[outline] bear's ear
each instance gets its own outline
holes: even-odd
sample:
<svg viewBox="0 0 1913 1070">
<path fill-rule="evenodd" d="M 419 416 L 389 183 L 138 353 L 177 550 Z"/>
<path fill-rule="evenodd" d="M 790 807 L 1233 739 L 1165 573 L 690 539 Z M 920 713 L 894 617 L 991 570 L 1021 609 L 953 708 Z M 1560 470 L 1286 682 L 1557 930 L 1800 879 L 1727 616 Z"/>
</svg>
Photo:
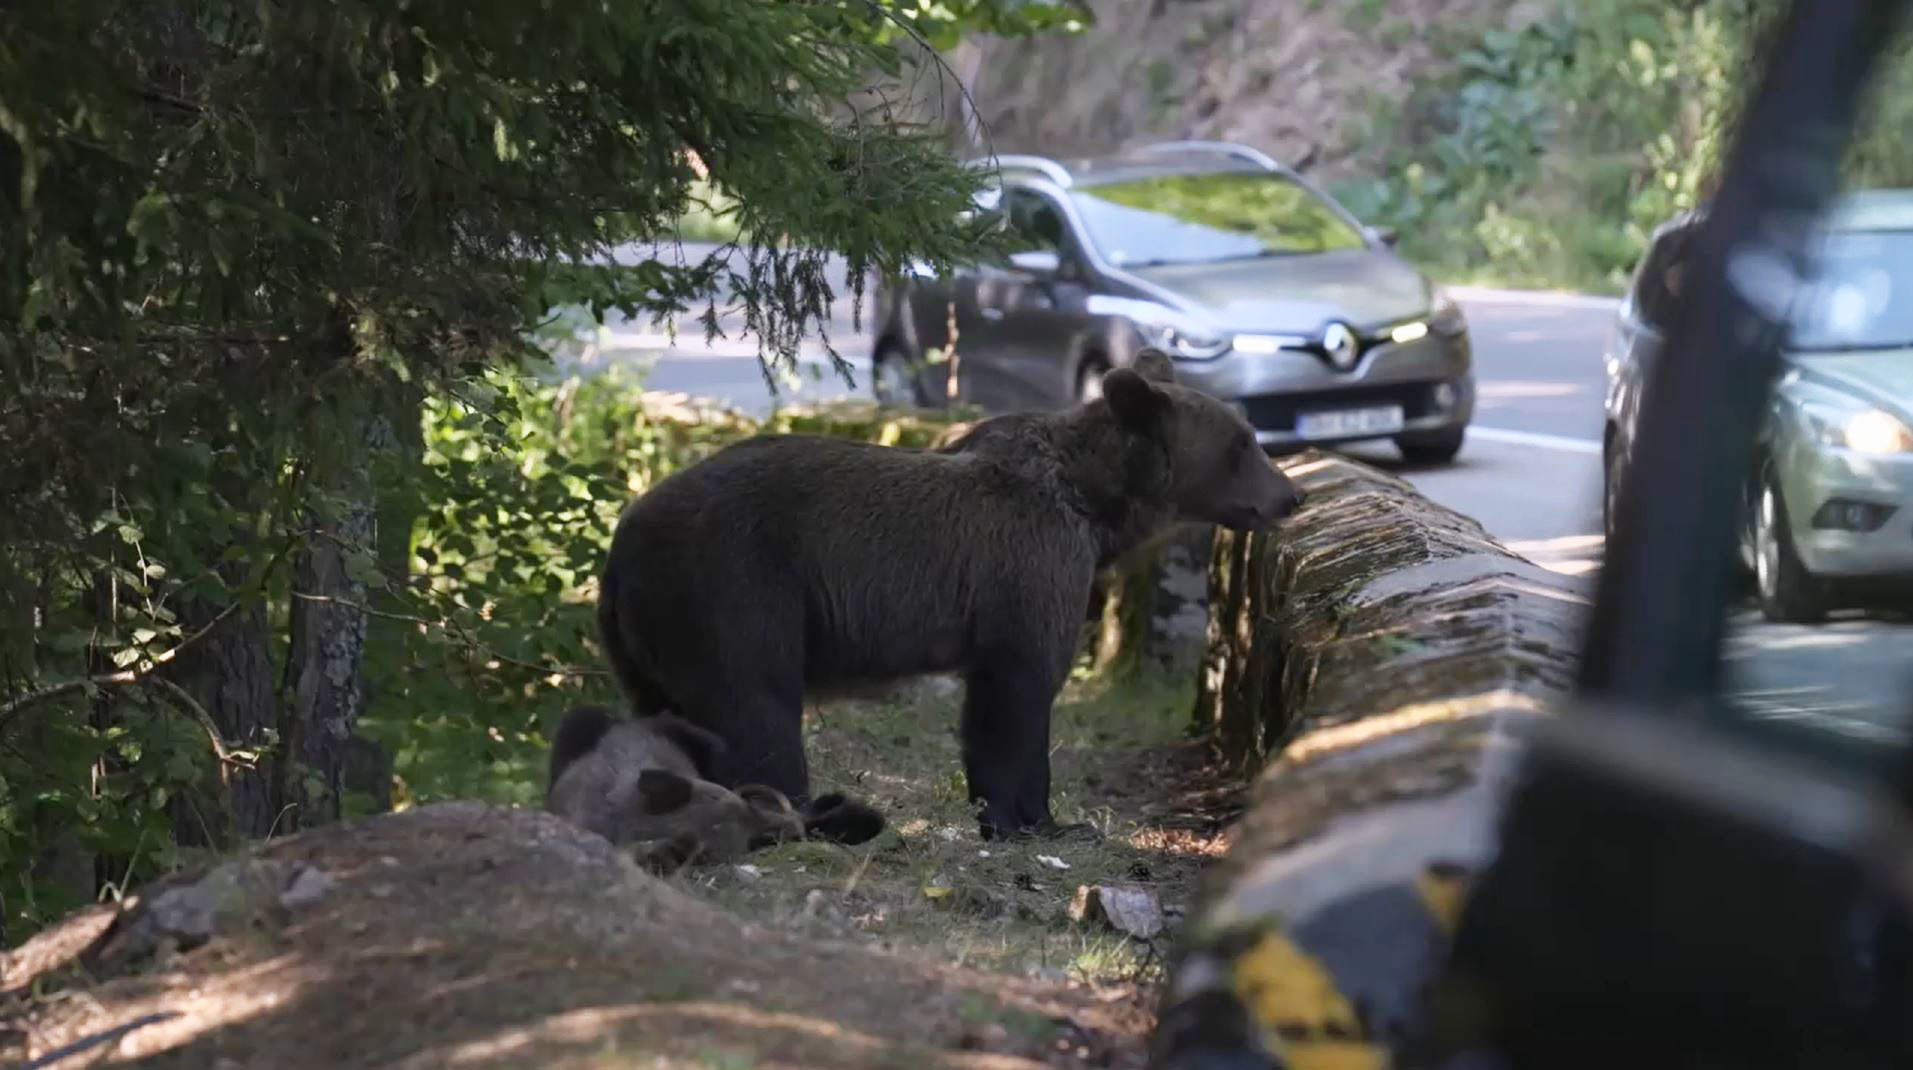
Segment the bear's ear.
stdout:
<svg viewBox="0 0 1913 1070">
<path fill-rule="evenodd" d="M 738 787 L 735 793 L 743 800 L 755 809 L 780 816 L 789 815 L 794 816 L 797 812 L 785 795 L 775 789 L 764 785 L 752 784 Z"/>
<path fill-rule="evenodd" d="M 689 780 L 675 773 L 660 769 L 647 769 L 640 772 L 637 784 L 640 808 L 647 814 L 655 816 L 670 813 L 688 806 L 692 800 L 693 786 Z"/>
<path fill-rule="evenodd" d="M 1102 380 L 1104 397 L 1112 410 L 1126 427 L 1138 431 L 1149 431 L 1156 427 L 1167 402 L 1166 396 L 1140 374 L 1130 368 L 1118 368 L 1105 373 Z"/>
<path fill-rule="evenodd" d="M 1152 346 L 1141 348 L 1134 356 L 1130 366 L 1141 376 L 1153 382 L 1172 383 L 1177 381 L 1173 361 L 1165 352 Z"/>
</svg>

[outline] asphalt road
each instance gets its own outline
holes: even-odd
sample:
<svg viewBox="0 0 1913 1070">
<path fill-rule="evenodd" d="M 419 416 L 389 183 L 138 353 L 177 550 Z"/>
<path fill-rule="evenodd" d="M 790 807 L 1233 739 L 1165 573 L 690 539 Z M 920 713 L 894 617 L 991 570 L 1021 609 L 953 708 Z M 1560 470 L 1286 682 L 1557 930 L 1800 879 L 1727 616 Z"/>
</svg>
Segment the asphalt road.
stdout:
<svg viewBox="0 0 1913 1070">
<path fill-rule="evenodd" d="M 1474 517 L 1516 552 L 1591 587 L 1602 549 L 1599 497 L 1603 375 L 1600 354 L 1613 314 L 1612 303 L 1601 299 L 1457 291 L 1471 324 L 1481 402 L 1465 450 L 1454 464 L 1439 468 L 1407 469 L 1388 446 L 1350 448 L 1350 454 L 1397 472 L 1434 499 Z M 1733 685 L 1747 707 L 1764 716 L 1811 722 L 1826 729 L 1872 739 L 1896 738 L 1913 714 L 1913 628 L 1904 622 L 1847 613 L 1824 625 L 1808 627 L 1767 625 L 1749 606 L 1736 607 L 1728 657 Z M 773 397 L 748 338 L 705 344 L 693 326 L 672 346 L 653 329 L 615 323 L 605 337 L 602 358 L 649 367 L 648 387 L 720 397 L 759 414 L 781 402 L 867 394 L 867 344 L 843 305 L 829 331 L 853 371 L 854 388 L 832 371 L 821 343 L 806 344 L 797 375 L 785 381 Z"/>
<path fill-rule="evenodd" d="M 1431 497 L 1476 518 L 1516 552 L 1592 587 L 1602 551 L 1599 487 L 1603 378 L 1601 352 L 1614 311 L 1609 301 L 1544 295 L 1472 295 L 1461 292 L 1471 327 L 1483 400 L 1465 451 L 1453 466 L 1418 471 L 1402 467 L 1387 448 L 1359 447 L 1348 452 L 1396 471 Z M 1734 608 L 1727 655 L 1731 685 L 1744 708 L 1760 716 L 1810 723 L 1820 728 L 1868 740 L 1898 740 L 1913 717 L 1913 625 L 1876 615 L 1848 612 L 1817 626 L 1770 625 L 1749 605 Z"/>
</svg>

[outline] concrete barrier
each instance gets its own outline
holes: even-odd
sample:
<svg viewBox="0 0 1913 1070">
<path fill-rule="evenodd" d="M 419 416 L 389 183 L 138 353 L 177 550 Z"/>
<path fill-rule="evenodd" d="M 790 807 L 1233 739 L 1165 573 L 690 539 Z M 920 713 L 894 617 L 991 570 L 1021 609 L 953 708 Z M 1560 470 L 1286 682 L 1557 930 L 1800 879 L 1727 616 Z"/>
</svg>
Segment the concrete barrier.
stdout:
<svg viewBox="0 0 1913 1070">
<path fill-rule="evenodd" d="M 1418 1014 L 1421 987 L 1442 954 L 1471 869 L 1486 857 L 1519 730 L 1570 686 L 1583 600 L 1554 575 L 1510 553 L 1474 522 L 1427 500 L 1402 481 L 1358 464 L 1311 452 L 1282 462 L 1308 494 L 1307 505 L 1276 533 L 1218 534 L 1211 561 L 1208 641 L 1195 717 L 1219 754 L 1253 774 L 1248 803 L 1226 856 L 1212 869 L 1171 968 L 1153 1054 L 1157 1068 L 1388 1066 L 1407 1042 Z"/>
</svg>

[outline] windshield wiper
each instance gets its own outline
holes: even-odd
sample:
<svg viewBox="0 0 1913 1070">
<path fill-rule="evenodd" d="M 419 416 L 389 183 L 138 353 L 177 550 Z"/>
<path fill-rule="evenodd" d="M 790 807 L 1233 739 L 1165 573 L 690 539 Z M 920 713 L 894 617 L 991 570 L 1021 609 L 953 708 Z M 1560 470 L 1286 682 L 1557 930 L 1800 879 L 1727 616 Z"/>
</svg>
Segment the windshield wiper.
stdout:
<svg viewBox="0 0 1913 1070">
<path fill-rule="evenodd" d="M 1205 257 L 1175 258 L 1156 257 L 1140 260 L 1123 262 L 1120 266 L 1127 268 L 1142 268 L 1160 266 L 1204 264 L 1216 264 L 1237 261 L 1287 257 L 1302 255 L 1301 251 L 1265 249 L 1254 253 Z"/>
<path fill-rule="evenodd" d="M 1859 342 L 1825 345 L 1809 345 L 1791 344 L 1786 348 L 1790 352 L 1803 355 L 1819 355 L 1913 349 L 1913 339 L 1887 342 Z"/>
</svg>

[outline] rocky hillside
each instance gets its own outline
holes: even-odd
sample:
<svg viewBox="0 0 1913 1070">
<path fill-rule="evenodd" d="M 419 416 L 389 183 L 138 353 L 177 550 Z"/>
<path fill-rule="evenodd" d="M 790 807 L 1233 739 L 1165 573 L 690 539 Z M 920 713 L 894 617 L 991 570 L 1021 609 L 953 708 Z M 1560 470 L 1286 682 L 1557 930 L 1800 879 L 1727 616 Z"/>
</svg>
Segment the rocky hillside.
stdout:
<svg viewBox="0 0 1913 1070">
<path fill-rule="evenodd" d="M 971 87 L 982 132 L 965 150 L 1096 153 L 1142 138 L 1227 138 L 1253 142 L 1325 184 L 1360 217 L 1400 229 L 1404 251 L 1443 278 L 1615 292 L 1629 275 L 1649 231 L 1701 195 L 1755 63 L 1755 46 L 1781 4 L 1774 0 L 1296 0 L 1089 0 L 1095 23 L 1081 33 L 965 42 L 950 63 Z M 1850 164 L 1856 185 L 1913 184 L 1913 153 L 1902 133 L 1913 114 L 1913 65 L 1902 48 Z"/>
<path fill-rule="evenodd" d="M 1354 0 L 1093 0 L 1094 24 L 1081 34 L 973 42 L 960 51 L 956 63 L 968 77 L 987 135 L 998 151 L 1096 152 L 1142 137 L 1244 139 L 1330 182 L 1372 173 L 1384 154 L 1374 141 L 1376 112 L 1383 102 L 1399 102 L 1455 67 L 1456 44 L 1477 39 L 1491 26 L 1517 28 L 1541 15 L 1544 5 L 1503 0 L 1426 0 L 1394 4 Z"/>
</svg>

